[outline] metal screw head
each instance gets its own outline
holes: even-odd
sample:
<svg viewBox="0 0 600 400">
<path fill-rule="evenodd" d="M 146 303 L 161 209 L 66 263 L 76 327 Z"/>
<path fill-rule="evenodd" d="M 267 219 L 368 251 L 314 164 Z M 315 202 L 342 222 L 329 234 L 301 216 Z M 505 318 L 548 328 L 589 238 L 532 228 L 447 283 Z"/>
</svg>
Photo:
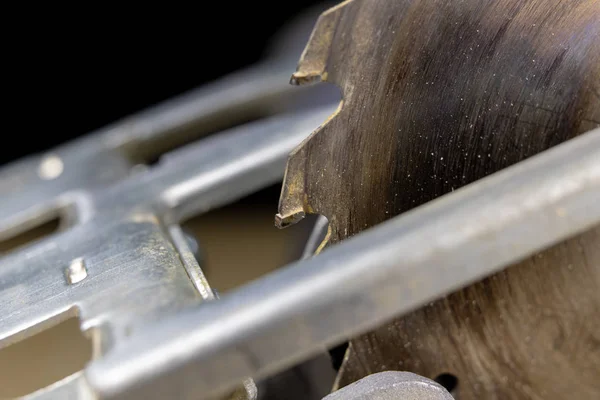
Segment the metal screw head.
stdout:
<svg viewBox="0 0 600 400">
<path fill-rule="evenodd" d="M 77 258 L 72 261 L 65 271 L 65 275 L 68 283 L 73 284 L 80 282 L 87 277 L 87 270 L 83 258 Z"/>
<path fill-rule="evenodd" d="M 38 170 L 38 174 L 41 179 L 47 180 L 51 180 L 56 178 L 60 176 L 64 169 L 64 165 L 62 159 L 55 155 L 51 154 L 43 158 L 39 165 Z"/>
</svg>

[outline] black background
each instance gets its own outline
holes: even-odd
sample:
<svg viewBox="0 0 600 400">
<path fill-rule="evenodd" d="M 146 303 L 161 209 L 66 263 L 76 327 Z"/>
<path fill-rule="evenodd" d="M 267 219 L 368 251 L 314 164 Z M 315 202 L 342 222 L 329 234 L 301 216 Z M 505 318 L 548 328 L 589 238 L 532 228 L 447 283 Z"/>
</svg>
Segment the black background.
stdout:
<svg viewBox="0 0 600 400">
<path fill-rule="evenodd" d="M 296 14 L 319 2 L 315 0 L 296 0 L 292 2 L 194 2 L 185 6 L 168 3 L 141 3 L 138 8 L 87 2 L 62 7 L 31 5 L 22 6 L 20 10 L 5 10 L 2 60 L 4 125 L 0 150 L 2 164 L 29 154 L 45 150 L 140 110 L 255 62 L 261 58 L 272 36 Z"/>
</svg>

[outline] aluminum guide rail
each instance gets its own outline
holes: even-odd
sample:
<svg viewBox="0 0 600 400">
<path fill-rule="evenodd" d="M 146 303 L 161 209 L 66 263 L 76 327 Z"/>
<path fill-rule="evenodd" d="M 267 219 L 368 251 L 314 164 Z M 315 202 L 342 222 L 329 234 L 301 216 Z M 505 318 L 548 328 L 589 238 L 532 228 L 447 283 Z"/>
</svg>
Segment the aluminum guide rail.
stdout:
<svg viewBox="0 0 600 400">
<path fill-rule="evenodd" d="M 211 299 L 212 292 L 176 223 L 189 216 L 207 211 L 281 180 L 287 155 L 297 145 L 333 111 L 334 105 L 316 110 L 280 115 L 233 129 L 169 154 L 153 167 L 133 174 L 121 163 L 113 163 L 87 164 L 81 159 L 94 150 L 83 144 L 57 153 L 64 164 L 64 172 L 53 180 L 58 185 L 48 192 L 49 183 L 36 176 L 39 161 L 35 158 L 17 164 L 18 173 L 31 178 L 26 190 L 12 190 L 16 180 L 0 181 L 1 211 L 14 210 L 14 214 L 0 212 L 0 236 L 9 237 L 15 234 L 15 216 L 27 227 L 44 222 L 51 215 L 68 211 L 67 226 L 51 235 L 0 257 L 0 348 L 32 335 L 66 318 L 78 315 L 82 330 L 93 338 L 96 358 L 112 350 L 128 335 L 144 328 L 147 321 Z M 81 282 L 71 282 L 65 272 L 73 262 L 81 259 L 86 269 L 86 276 Z M 60 383 L 38 395 L 56 399 L 62 389 Z M 113 183 L 91 179 L 107 171 L 113 173 Z M 82 391 L 80 382 L 65 381 L 65 385 Z"/>
</svg>

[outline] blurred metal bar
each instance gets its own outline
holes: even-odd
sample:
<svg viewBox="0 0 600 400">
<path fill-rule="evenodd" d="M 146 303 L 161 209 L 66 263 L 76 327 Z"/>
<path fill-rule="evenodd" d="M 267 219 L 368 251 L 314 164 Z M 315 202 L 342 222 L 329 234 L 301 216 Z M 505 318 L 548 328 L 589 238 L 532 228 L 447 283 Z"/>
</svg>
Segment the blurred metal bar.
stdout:
<svg viewBox="0 0 600 400">
<path fill-rule="evenodd" d="M 277 32 L 267 50 L 264 60 L 256 64 L 226 76 L 121 120 L 97 132 L 111 149 L 122 149 L 134 159 L 139 158 L 143 160 L 188 141 L 191 137 L 196 138 L 252 120 L 295 109 L 335 102 L 340 100 L 339 91 L 321 87 L 299 88 L 289 84 L 291 73 L 295 70 L 298 59 L 312 31 L 315 22 L 321 13 L 330 6 L 332 2 L 323 2 L 301 13 Z"/>
<path fill-rule="evenodd" d="M 161 158 L 161 162 L 149 170 L 117 183 L 99 194 L 96 203 L 99 212 L 112 211 L 120 209 L 127 210 L 134 206 L 144 205 L 160 209 L 166 223 L 176 223 L 190 216 L 199 214 L 237 199 L 275 182 L 281 179 L 288 153 L 308 136 L 311 130 L 319 126 L 335 110 L 336 104 L 312 110 L 283 114 L 267 118 L 225 131 L 166 154 Z"/>
<path fill-rule="evenodd" d="M 102 398 L 135 398 L 210 397 L 229 389 L 246 376 L 261 378 L 301 360 L 328 346 L 375 327 L 395 316 L 402 314 L 491 274 L 535 252 L 588 229 L 600 223 L 600 128 L 382 224 L 326 251 L 317 257 L 299 262 L 246 286 L 215 302 L 181 312 L 149 329 L 132 336 L 103 358 L 90 364 L 85 373 L 88 383 Z"/>
<path fill-rule="evenodd" d="M 109 148 L 128 148 L 133 152 L 142 151 L 162 141 L 179 142 L 191 134 L 198 136 L 242 122 L 259 114 L 264 114 L 268 108 L 274 109 L 278 103 L 290 103 L 289 95 L 293 96 L 299 93 L 291 91 L 295 88 L 288 84 L 292 64 L 284 62 L 267 62 L 227 76 L 210 84 L 201 87 L 126 118 L 102 130 Z"/>
</svg>

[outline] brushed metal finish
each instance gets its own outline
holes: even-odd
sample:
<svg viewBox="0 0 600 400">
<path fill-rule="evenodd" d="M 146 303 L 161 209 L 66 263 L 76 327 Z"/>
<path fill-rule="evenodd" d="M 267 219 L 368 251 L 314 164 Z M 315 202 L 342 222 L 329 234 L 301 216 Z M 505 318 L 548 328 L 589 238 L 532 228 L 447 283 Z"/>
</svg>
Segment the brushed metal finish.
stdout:
<svg viewBox="0 0 600 400">
<path fill-rule="evenodd" d="M 96 137 L 57 149 L 53 153 L 62 160 L 64 167 L 61 175 L 50 181 L 36 175 L 41 158 L 32 158 L 4 168 L 0 175 L 9 179 L 0 180 L 0 235 L 6 237 L 43 221 L 52 215 L 68 212 L 68 226 L 52 235 L 4 255 L 0 260 L 0 347 L 6 346 L 74 314 L 79 316 L 82 330 L 92 337 L 97 358 L 118 347 L 125 338 L 140 333 L 150 321 L 211 299 L 213 295 L 177 224 L 188 216 L 202 213 L 260 189 L 281 179 L 287 154 L 333 111 L 334 106 L 274 117 L 243 126 L 203 140 L 167 155 L 155 167 L 138 172 L 117 152 L 97 148 Z"/>
</svg>

